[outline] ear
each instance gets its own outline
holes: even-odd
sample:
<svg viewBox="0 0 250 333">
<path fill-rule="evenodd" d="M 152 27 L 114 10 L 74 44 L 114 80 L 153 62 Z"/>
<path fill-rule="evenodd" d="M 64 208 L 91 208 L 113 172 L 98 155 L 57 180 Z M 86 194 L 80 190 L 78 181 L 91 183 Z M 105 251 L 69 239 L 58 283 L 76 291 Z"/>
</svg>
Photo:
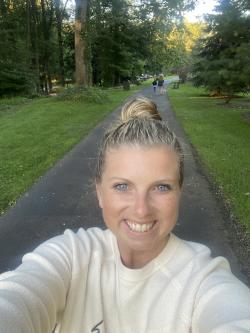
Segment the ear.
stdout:
<svg viewBox="0 0 250 333">
<path fill-rule="evenodd" d="M 99 205 L 99 206 L 102 210 L 103 206 L 102 197 L 101 185 L 96 183 L 96 192 Z"/>
</svg>

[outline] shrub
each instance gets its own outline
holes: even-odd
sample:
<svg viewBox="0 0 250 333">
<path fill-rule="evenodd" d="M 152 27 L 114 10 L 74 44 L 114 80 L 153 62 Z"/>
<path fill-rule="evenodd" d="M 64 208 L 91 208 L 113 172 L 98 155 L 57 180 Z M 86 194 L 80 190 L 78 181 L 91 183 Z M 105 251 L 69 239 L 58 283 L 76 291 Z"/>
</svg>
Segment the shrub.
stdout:
<svg viewBox="0 0 250 333">
<path fill-rule="evenodd" d="M 56 98 L 59 100 L 65 100 L 80 101 L 84 102 L 102 104 L 107 102 L 111 100 L 110 99 L 108 93 L 103 90 L 99 88 L 91 87 L 68 87 L 70 88 L 65 88 L 62 92 L 58 94 Z"/>
<path fill-rule="evenodd" d="M 12 67 L 5 65 L 1 64 L 0 69 L 0 96 L 8 96 L 23 95 L 27 95 L 32 94 L 35 90 L 36 89 L 35 80 L 34 74 L 32 72 L 25 69 L 20 68 L 16 67 Z"/>
</svg>

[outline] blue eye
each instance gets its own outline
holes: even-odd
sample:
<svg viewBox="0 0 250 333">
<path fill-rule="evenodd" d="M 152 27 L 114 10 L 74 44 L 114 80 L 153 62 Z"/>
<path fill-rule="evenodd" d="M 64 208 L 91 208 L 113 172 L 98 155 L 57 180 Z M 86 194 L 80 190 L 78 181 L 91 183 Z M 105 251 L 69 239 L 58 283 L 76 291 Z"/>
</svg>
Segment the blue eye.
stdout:
<svg viewBox="0 0 250 333">
<path fill-rule="evenodd" d="M 113 187 L 118 191 L 126 191 L 128 189 L 128 185 L 124 183 L 120 183 L 122 184 L 117 184 Z"/>
<path fill-rule="evenodd" d="M 170 190 L 171 190 L 171 186 L 168 184 L 161 184 L 157 186 L 156 185 L 156 189 L 161 192 L 166 192 Z"/>
</svg>

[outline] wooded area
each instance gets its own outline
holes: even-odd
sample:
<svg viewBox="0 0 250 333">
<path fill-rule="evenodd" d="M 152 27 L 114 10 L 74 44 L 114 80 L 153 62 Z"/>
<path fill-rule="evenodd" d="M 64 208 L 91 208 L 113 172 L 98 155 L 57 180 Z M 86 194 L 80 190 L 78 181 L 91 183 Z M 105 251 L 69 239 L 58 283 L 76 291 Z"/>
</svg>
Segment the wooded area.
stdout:
<svg viewBox="0 0 250 333">
<path fill-rule="evenodd" d="M 205 86 L 209 91 L 213 91 L 215 95 L 223 95 L 227 103 L 233 98 L 235 93 L 248 93 L 250 86 L 250 4 L 250 0 L 239 0 L 235 1 L 221 0 L 216 8 L 217 12 L 216 15 L 210 15 L 207 19 L 207 23 L 205 29 L 205 36 L 199 40 L 193 53 L 195 54 L 193 61 L 193 81 L 196 86 Z"/>
<path fill-rule="evenodd" d="M 157 74 L 173 71 L 185 80 L 188 73 L 192 71 L 196 85 L 203 85 L 213 90 L 231 95 L 236 91 L 248 91 L 250 72 L 249 43 L 250 39 L 249 0 L 220 0 L 216 15 L 210 15 L 205 23 L 188 23 L 183 18 L 184 12 L 194 7 L 196 0 L 75 0 L 74 4 L 68 0 L 0 0 L 0 96 L 19 94 L 37 95 L 50 93 L 54 82 L 63 86 L 73 82 L 80 86 L 96 86 L 103 87 L 119 85 L 125 80 L 135 81 L 143 73 Z"/>
<path fill-rule="evenodd" d="M 185 10 L 193 6 L 194 0 L 163 1 L 149 0 L 134 1 L 122 0 L 75 0 L 71 7 L 67 0 L 0 0 L 0 95 L 22 92 L 41 92 L 48 93 L 52 87 L 52 81 L 57 80 L 63 85 L 71 80 L 81 85 L 113 86 L 128 78 L 135 80 L 137 76 L 148 71 L 156 73 L 164 70 L 170 58 L 174 59 L 174 48 L 170 51 L 166 42 L 166 37 L 176 25 L 183 25 L 181 14 Z"/>
</svg>

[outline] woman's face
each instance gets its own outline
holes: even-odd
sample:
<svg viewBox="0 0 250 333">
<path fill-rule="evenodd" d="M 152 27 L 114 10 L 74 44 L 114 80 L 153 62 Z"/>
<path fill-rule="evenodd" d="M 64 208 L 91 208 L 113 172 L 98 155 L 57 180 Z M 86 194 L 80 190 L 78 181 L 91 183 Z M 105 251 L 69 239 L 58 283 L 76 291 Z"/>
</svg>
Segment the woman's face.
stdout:
<svg viewBox="0 0 250 333">
<path fill-rule="evenodd" d="M 140 265 L 136 263 L 137 259 L 145 264 L 157 256 L 165 246 L 168 239 L 169 234 L 175 225 L 178 217 L 179 204 L 181 191 L 179 184 L 179 156 L 170 148 L 166 146 L 159 146 L 150 148 L 146 148 L 137 146 L 133 147 L 124 145 L 116 149 L 110 150 L 106 153 L 103 173 L 101 182 L 96 185 L 99 204 L 103 213 L 104 220 L 108 228 L 113 232 L 117 239 L 119 248 L 123 262 L 128 266 L 133 267 Z"/>
</svg>

